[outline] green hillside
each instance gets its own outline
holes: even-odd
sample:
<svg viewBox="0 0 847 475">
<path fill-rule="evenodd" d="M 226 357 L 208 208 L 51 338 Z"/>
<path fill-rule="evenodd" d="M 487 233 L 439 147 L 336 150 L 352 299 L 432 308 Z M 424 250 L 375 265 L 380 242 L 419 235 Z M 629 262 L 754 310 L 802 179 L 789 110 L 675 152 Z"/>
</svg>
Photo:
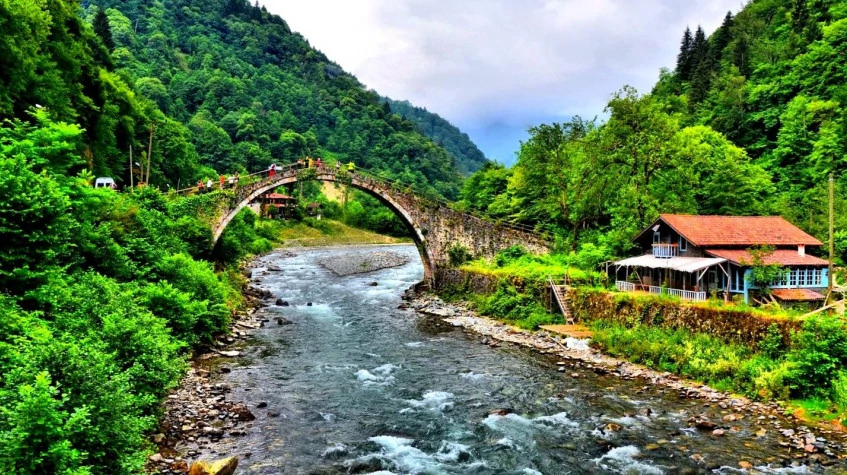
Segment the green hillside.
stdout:
<svg viewBox="0 0 847 475">
<path fill-rule="evenodd" d="M 413 122 L 421 132 L 438 144 L 442 146 L 455 158 L 455 162 L 460 172 L 464 174 L 472 173 L 478 170 L 488 161 L 481 150 L 472 142 L 469 136 L 454 125 L 439 115 L 421 107 L 417 107 L 407 101 L 396 101 L 386 97 L 380 99 L 389 105 L 391 111 Z"/>
<path fill-rule="evenodd" d="M 753 0 L 734 16 L 728 13 L 721 27 L 707 37 L 700 27 L 683 33 L 678 61 L 673 69 L 663 69 L 656 85 L 648 95 L 625 86 L 613 95 L 605 110 L 608 118 L 604 123 L 577 118 L 564 124 L 543 124 L 531 129 L 514 168 L 488 166 L 468 180 L 463 191 L 464 206 L 499 218 L 535 225 L 556 235 L 563 246 L 574 248 L 587 243 L 599 246 L 603 253 L 619 254 L 627 250 L 631 236 L 662 212 L 713 214 L 780 214 L 827 242 L 827 177 L 833 172 L 836 183 L 836 248 L 843 259 L 847 259 L 847 78 L 847 1 Z"/>
<path fill-rule="evenodd" d="M 70 164 L 73 172 L 88 166 L 97 175 L 114 176 L 120 183 L 129 182 L 129 154 L 132 147 L 136 162 L 145 157 L 153 130 L 151 183 L 158 186 L 185 184 L 218 171 L 259 171 L 273 162 L 289 162 L 304 154 L 349 161 L 448 197 L 457 196 L 460 175 L 450 154 L 418 131 L 412 123 L 385 110 L 378 97 L 290 29 L 283 19 L 240 0 L 163 1 L 111 0 L 84 3 L 48 0 L 41 2 L 8 2 L 1 13 L 14 21 L 3 22 L 0 44 L 7 53 L 0 60 L 0 117 L 28 119 L 30 108 L 38 105 L 48 110 L 52 118 L 81 126 L 85 130 L 84 163 Z"/>
</svg>

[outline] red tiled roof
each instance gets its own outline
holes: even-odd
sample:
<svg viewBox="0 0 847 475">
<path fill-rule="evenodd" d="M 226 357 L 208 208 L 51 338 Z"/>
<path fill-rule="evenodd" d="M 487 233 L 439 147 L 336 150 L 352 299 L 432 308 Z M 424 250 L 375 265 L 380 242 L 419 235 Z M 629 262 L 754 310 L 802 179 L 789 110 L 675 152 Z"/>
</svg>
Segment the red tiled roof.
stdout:
<svg viewBox="0 0 847 475">
<path fill-rule="evenodd" d="M 710 215 L 704 216 L 692 215 L 662 214 L 659 219 L 666 223 L 693 244 L 702 247 L 718 246 L 793 245 L 803 244 L 813 246 L 821 246 L 822 242 L 798 228 L 780 216 L 718 216 Z"/>
<path fill-rule="evenodd" d="M 813 301 L 825 299 L 825 296 L 819 293 L 809 289 L 772 289 L 772 295 L 781 300 L 786 301 Z"/>
<path fill-rule="evenodd" d="M 290 196 L 277 193 L 271 193 L 266 195 L 263 197 L 270 199 L 294 199 Z"/>
<path fill-rule="evenodd" d="M 824 266 L 828 265 L 828 261 L 808 254 L 801 256 L 796 249 L 778 249 L 763 258 L 765 264 L 776 264 L 786 266 Z M 740 264 L 751 264 L 752 258 L 748 250 L 728 249 L 705 249 L 706 253 L 715 257 L 720 257 L 732 262 Z"/>
</svg>

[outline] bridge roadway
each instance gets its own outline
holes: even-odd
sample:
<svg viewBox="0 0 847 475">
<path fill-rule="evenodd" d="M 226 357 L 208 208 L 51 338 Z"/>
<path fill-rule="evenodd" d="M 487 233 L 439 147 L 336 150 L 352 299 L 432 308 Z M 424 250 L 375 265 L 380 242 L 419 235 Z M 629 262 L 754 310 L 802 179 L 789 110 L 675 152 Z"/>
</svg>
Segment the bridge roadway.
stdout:
<svg viewBox="0 0 847 475">
<path fill-rule="evenodd" d="M 473 257 L 492 257 L 499 251 L 513 245 L 521 245 L 533 253 L 548 253 L 551 245 L 541 236 L 528 228 L 493 222 L 450 208 L 446 202 L 426 197 L 401 184 L 381 179 L 360 171 L 349 172 L 344 169 L 334 170 L 328 167 L 302 168 L 293 165 L 278 168 L 276 174 L 235 188 L 235 197 L 213 223 L 213 237 L 216 242 L 232 219 L 248 204 L 262 195 L 278 187 L 306 180 L 317 180 L 342 184 L 361 190 L 375 197 L 395 213 L 409 229 L 422 258 L 426 282 L 433 284 L 437 268 L 450 266 L 450 250 L 456 246 L 464 246 Z"/>
</svg>

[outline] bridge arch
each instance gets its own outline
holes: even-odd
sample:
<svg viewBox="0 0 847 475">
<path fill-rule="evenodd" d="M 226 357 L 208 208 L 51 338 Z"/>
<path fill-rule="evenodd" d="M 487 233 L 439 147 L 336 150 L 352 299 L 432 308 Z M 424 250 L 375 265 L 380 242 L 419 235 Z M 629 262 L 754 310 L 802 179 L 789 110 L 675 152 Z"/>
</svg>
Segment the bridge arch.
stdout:
<svg viewBox="0 0 847 475">
<path fill-rule="evenodd" d="M 314 180 L 345 184 L 365 192 L 374 197 L 395 213 L 408 229 L 419 252 L 424 268 L 424 279 L 429 282 L 433 280 L 436 267 L 436 260 L 426 242 L 426 232 L 417 225 L 412 212 L 408 210 L 378 182 L 364 175 L 341 173 L 337 174 L 330 170 L 321 170 L 312 174 L 310 170 L 299 170 L 301 174 L 294 170 L 286 170 L 272 178 L 267 178 L 243 193 L 238 193 L 236 205 L 229 208 L 215 224 L 213 231 L 213 243 L 216 243 L 232 219 L 245 207 L 251 202 L 266 193 L 279 187 L 301 181 Z"/>
<path fill-rule="evenodd" d="M 506 247 L 518 244 L 535 253 L 545 253 L 550 251 L 550 243 L 531 230 L 492 222 L 451 208 L 443 203 L 420 196 L 406 189 L 359 172 L 351 173 L 341 170 L 337 172 L 324 168 L 296 169 L 287 166 L 272 177 L 266 177 L 256 182 L 236 187 L 234 198 L 221 213 L 213 224 L 213 241 L 217 242 L 227 226 L 238 213 L 253 200 L 265 193 L 281 186 L 307 180 L 315 180 L 345 184 L 370 194 L 392 210 L 409 229 L 420 254 L 427 283 L 438 285 L 439 270 L 451 266 L 450 253 L 455 246 L 461 246 L 473 256 L 490 258 Z"/>
</svg>

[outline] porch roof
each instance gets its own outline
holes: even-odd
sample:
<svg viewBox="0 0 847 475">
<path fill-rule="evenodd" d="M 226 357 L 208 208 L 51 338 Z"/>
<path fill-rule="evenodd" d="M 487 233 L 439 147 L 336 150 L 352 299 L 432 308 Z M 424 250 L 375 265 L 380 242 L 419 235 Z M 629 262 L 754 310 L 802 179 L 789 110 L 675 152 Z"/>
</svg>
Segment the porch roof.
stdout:
<svg viewBox="0 0 847 475">
<path fill-rule="evenodd" d="M 824 300 L 826 297 L 820 293 L 809 289 L 802 289 L 798 288 L 790 289 L 776 289 L 772 290 L 772 294 L 777 298 L 784 301 L 809 301 Z"/>
<path fill-rule="evenodd" d="M 722 258 L 679 257 L 665 258 L 658 258 L 651 254 L 647 254 L 639 256 L 633 257 L 614 262 L 616 266 L 620 266 L 660 268 L 692 273 L 726 262 L 726 259 Z"/>
</svg>

